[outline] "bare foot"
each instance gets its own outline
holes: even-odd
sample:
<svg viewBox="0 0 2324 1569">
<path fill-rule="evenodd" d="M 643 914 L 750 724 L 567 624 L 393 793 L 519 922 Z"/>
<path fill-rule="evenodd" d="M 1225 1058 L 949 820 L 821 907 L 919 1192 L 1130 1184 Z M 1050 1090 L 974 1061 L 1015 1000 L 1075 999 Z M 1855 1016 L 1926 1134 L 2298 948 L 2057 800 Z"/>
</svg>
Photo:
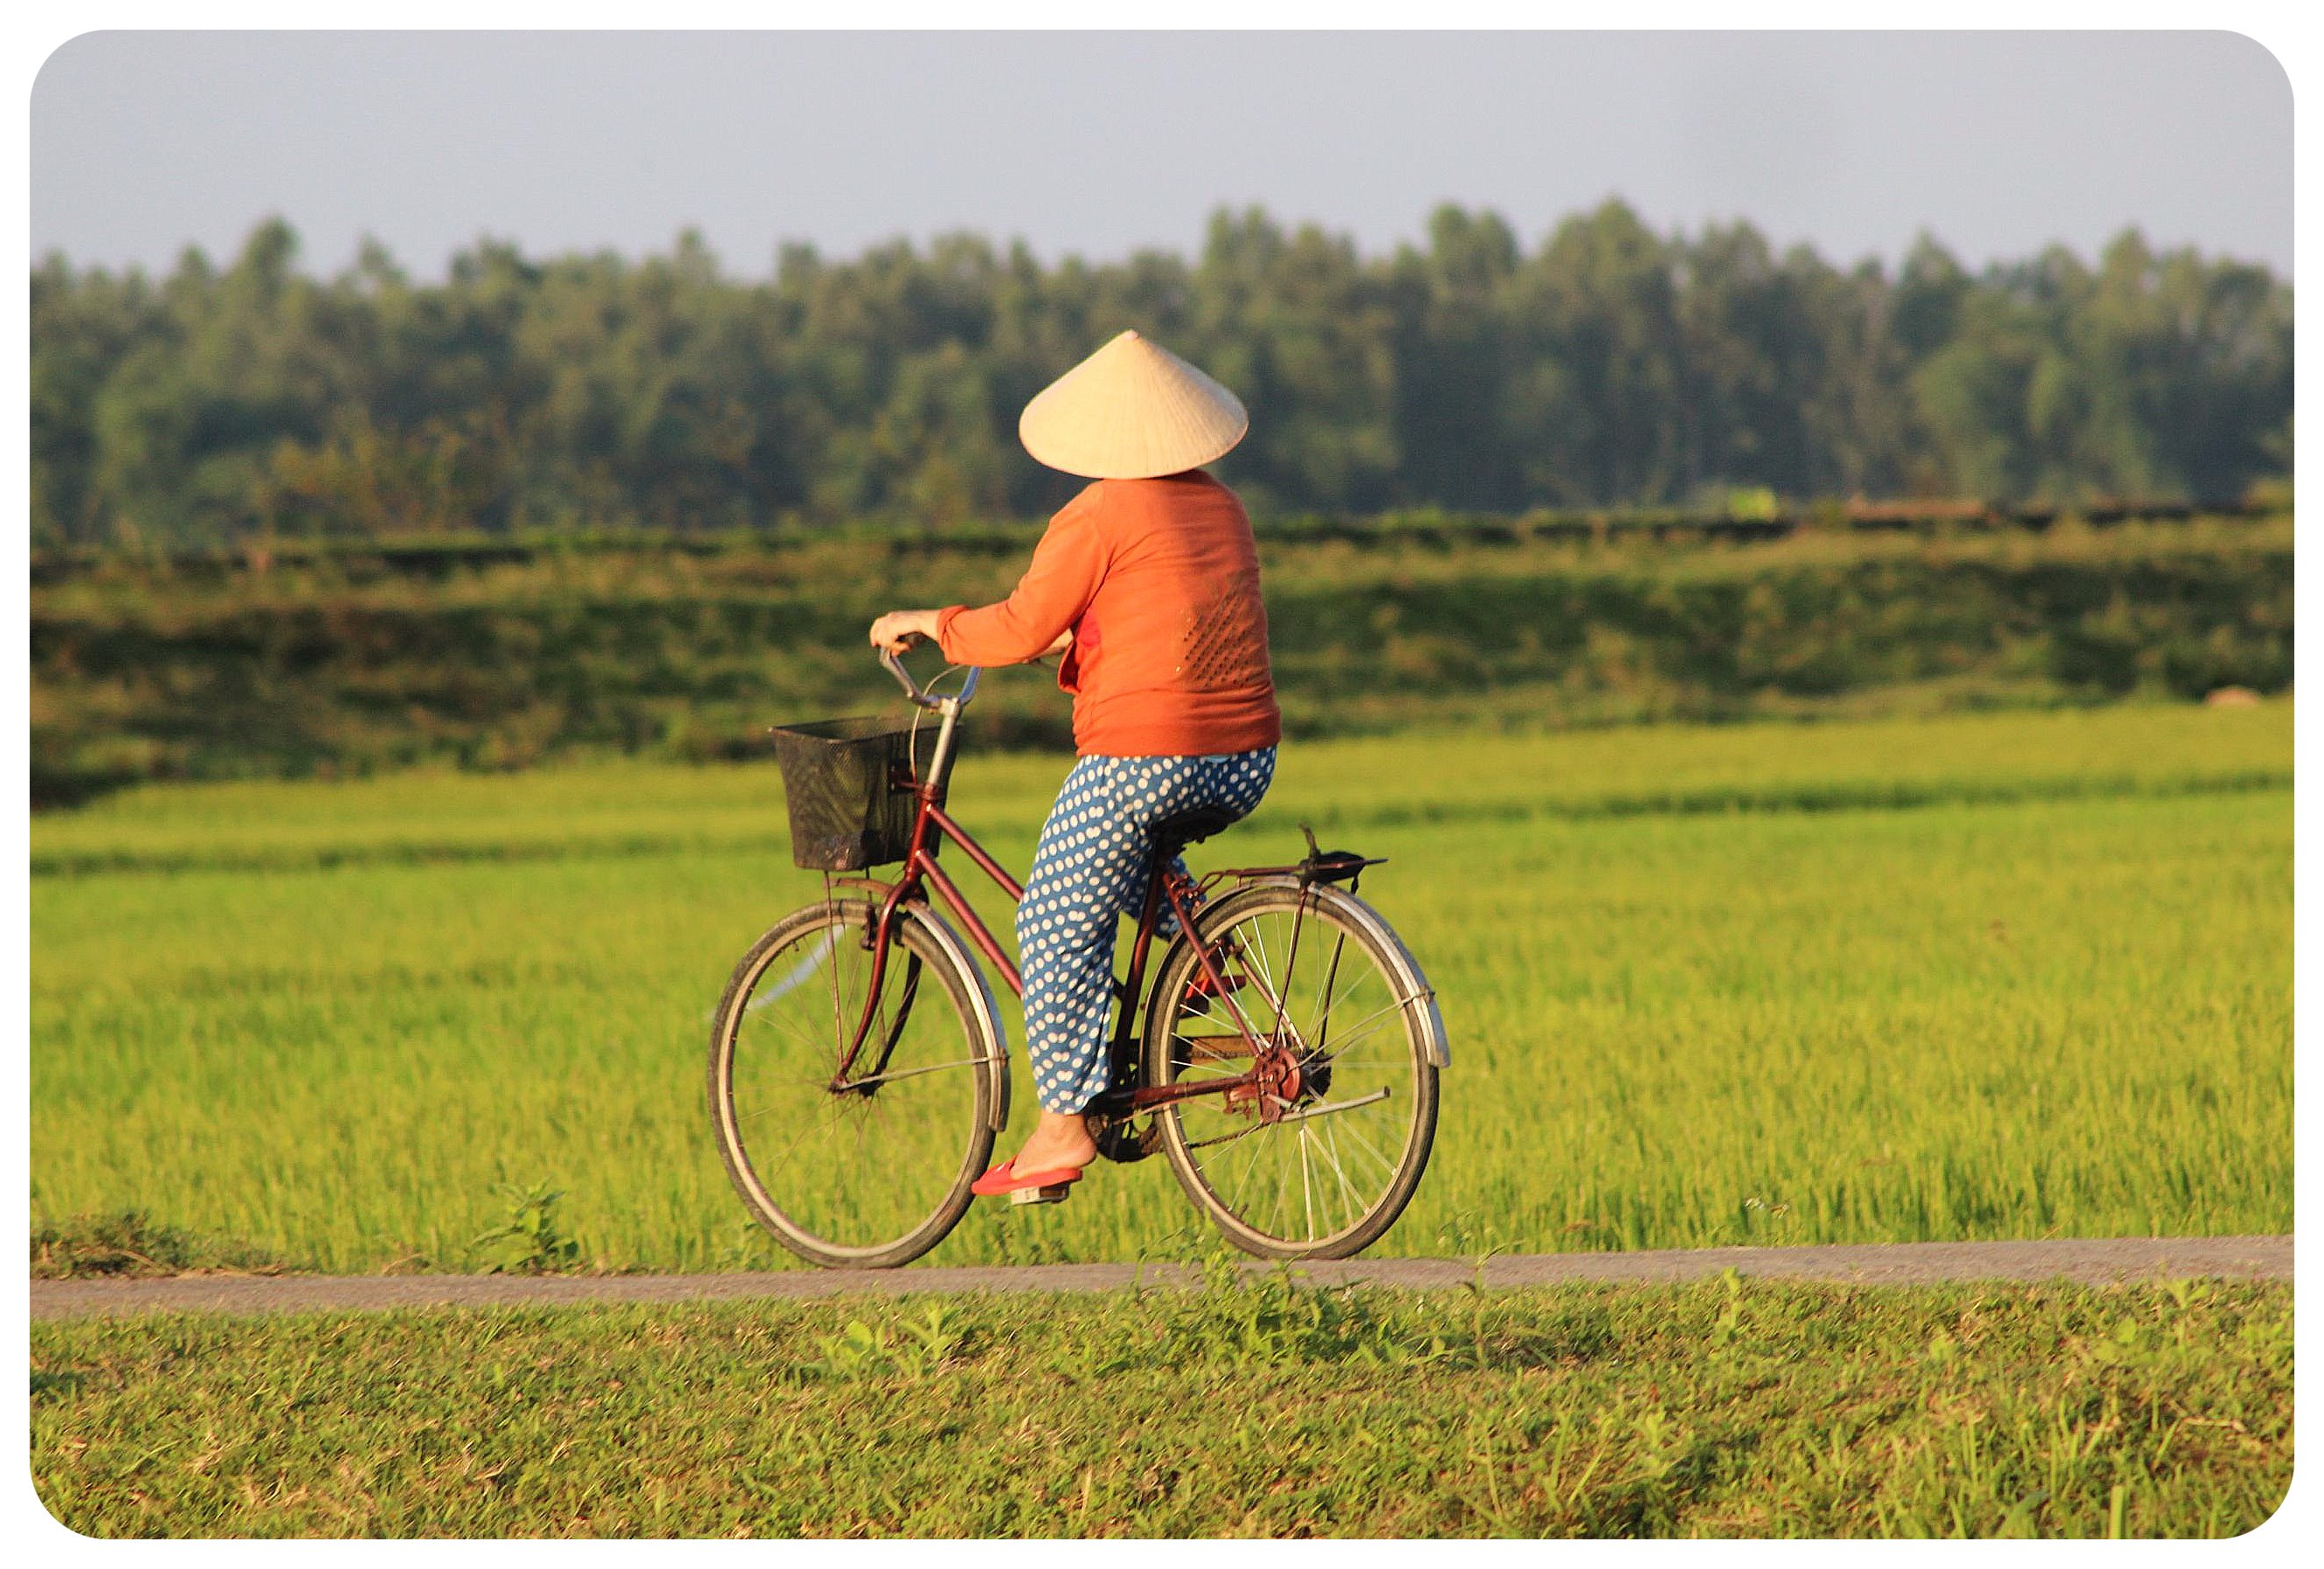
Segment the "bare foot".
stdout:
<svg viewBox="0 0 2324 1569">
<path fill-rule="evenodd" d="M 1084 1118 L 1080 1113 L 1064 1114 L 1043 1111 L 1034 1131 L 1013 1158 L 1012 1171 L 1024 1174 L 1084 1167 L 1096 1158 L 1097 1151 Z"/>
</svg>

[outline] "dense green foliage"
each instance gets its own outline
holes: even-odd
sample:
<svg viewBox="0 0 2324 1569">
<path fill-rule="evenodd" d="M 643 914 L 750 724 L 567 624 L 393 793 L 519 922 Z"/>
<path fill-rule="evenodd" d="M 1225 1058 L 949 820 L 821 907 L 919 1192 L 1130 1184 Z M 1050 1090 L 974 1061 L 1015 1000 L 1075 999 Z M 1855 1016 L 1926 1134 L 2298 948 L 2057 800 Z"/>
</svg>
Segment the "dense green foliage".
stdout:
<svg viewBox="0 0 2324 1569">
<path fill-rule="evenodd" d="M 1031 549 L 1023 529 L 946 539 L 867 532 L 784 544 L 740 535 L 684 548 L 647 543 L 543 550 L 323 553 L 264 567 L 239 558 L 161 568 L 115 559 L 32 591 L 32 798 L 51 805 L 144 777 L 217 778 L 356 772 L 432 760 L 503 769 L 572 753 L 622 752 L 689 758 L 745 755 L 770 725 L 895 705 L 862 639 L 873 615 L 895 605 L 986 600 L 1004 594 Z M 2088 702 L 2140 692 L 2195 697 L 2226 683 L 2278 691 L 2292 680 L 2292 525 L 2277 519 L 1912 539 L 1810 530 L 1769 545 L 1576 544 L 1550 531 L 1402 528 L 1266 536 L 1262 548 L 1277 686 L 1292 734 L 1305 737 L 1452 717 L 1528 725 Z M 1069 706 L 1044 670 L 998 673 L 973 715 L 979 743 L 1064 742 Z"/>
<path fill-rule="evenodd" d="M 1288 234 L 1259 210 L 1218 214 L 1199 258 L 1146 252 L 1112 264 L 1038 262 L 965 234 L 835 262 L 791 246 L 765 281 L 731 279 L 691 235 L 665 257 L 529 259 L 497 243 L 456 256 L 443 283 L 415 283 L 374 245 L 344 275 L 319 280 L 294 270 L 295 235 L 272 221 L 223 269 L 191 250 L 166 278 L 80 269 L 53 256 L 32 273 L 32 471 L 34 542 L 203 542 L 248 534 L 632 525 L 685 530 L 888 515 L 934 522 L 1047 512 L 1073 484 L 1030 463 L 1013 439 L 1018 410 L 1043 384 L 1121 328 L 1144 328 L 1239 389 L 1254 412 L 1253 436 L 1221 469 L 1263 517 L 1288 511 L 1720 500 L 1734 486 L 1804 496 L 1955 493 L 2002 498 L 2175 495 L 2221 501 L 2291 467 L 2292 290 L 2264 269 L 2119 237 L 2091 267 L 2061 248 L 1973 276 L 1929 241 L 1897 266 L 1835 267 L 1803 247 L 1778 255 L 1749 225 L 1659 236 L 1618 202 L 1566 220 L 1529 254 L 1499 217 L 1444 207 L 1431 218 L 1426 245 L 1374 258 L 1313 226 Z"/>
<path fill-rule="evenodd" d="M 1392 1253 L 2077 1235 L 2270 1233 L 2292 1228 L 2292 706 L 2280 700 L 2249 710 L 2153 705 L 1862 724 L 1638 727 L 1512 737 L 1474 730 L 1291 745 L 1256 817 L 1195 854 L 1198 868 L 1296 857 L 1300 818 L 1387 862 L 1362 889 L 1406 937 L 1437 990 L 1452 1045 L 1435 1157 L 1411 1209 L 1375 1251 Z M 351 783 L 144 787 L 32 825 L 31 1201 L 34 1225 L 141 1208 L 182 1231 L 327 1269 L 471 1269 L 508 1259 L 488 1234 L 519 1227 L 541 1261 L 685 1269 L 787 1262 L 747 1219 L 715 1154 L 700 1084 L 709 1012 L 732 964 L 763 928 L 822 888 L 789 864 L 774 769 L 623 764 L 498 776 L 409 773 Z M 1162 1162 L 1101 1168 L 1054 1211 L 980 1204 L 929 1263 L 1174 1256 L 1199 1223 Z M 969 754 L 954 790 L 960 815 L 1020 872 L 1065 765 L 1055 756 Z M 982 888 L 976 900 L 1007 942 L 1010 910 Z M 549 1222 L 528 1195 L 562 1192 Z"/>
<path fill-rule="evenodd" d="M 1413 1295 L 1219 1275 L 1203 1291 L 736 1303 L 713 1306 L 34 1323 L 32 1331 L 32 1472 L 41 1497 L 62 1521 L 96 1537 L 2229 1537 L 2258 1527 L 2284 1498 L 2293 1464 L 2290 1285 L 1869 1288 L 1746 1282 Z"/>
<path fill-rule="evenodd" d="M 228 1238 L 197 1235 L 137 1210 L 78 1215 L 36 1223 L 30 1237 L 30 1266 L 32 1278 L 161 1278 L 216 1270 L 244 1274 L 281 1272 L 289 1262 Z"/>
</svg>

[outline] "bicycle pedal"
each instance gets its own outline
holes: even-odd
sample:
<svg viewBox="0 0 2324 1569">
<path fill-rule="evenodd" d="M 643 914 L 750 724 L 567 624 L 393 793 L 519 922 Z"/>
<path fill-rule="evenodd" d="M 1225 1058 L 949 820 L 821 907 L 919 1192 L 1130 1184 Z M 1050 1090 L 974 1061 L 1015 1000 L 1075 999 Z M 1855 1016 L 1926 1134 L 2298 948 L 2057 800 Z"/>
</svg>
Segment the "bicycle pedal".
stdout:
<svg viewBox="0 0 2324 1569">
<path fill-rule="evenodd" d="M 1070 1196 L 1071 1184 L 1061 1184 L 1052 1186 L 1014 1190 L 1010 1195 L 1012 1205 L 1051 1204 L 1061 1203 Z"/>
</svg>

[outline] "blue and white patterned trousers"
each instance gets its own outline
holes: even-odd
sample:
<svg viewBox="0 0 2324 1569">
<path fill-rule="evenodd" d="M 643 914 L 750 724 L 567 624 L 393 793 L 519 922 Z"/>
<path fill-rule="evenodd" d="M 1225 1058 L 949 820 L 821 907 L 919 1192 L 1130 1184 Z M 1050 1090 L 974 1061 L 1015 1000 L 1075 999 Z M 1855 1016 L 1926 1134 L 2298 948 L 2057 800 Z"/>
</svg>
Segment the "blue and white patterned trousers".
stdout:
<svg viewBox="0 0 2324 1569">
<path fill-rule="evenodd" d="M 1027 1048 L 1039 1103 L 1052 1112 L 1076 1113 L 1107 1086 L 1106 1032 L 1111 1003 L 1117 917 L 1142 913 L 1155 824 L 1175 813 L 1208 807 L 1246 816 L 1262 798 L 1273 777 L 1277 750 L 1270 746 L 1245 752 L 1193 756 L 1083 757 L 1070 772 L 1041 834 L 1016 923 L 1024 989 Z M 1165 932 L 1176 924 L 1166 903 L 1163 912 Z"/>
</svg>

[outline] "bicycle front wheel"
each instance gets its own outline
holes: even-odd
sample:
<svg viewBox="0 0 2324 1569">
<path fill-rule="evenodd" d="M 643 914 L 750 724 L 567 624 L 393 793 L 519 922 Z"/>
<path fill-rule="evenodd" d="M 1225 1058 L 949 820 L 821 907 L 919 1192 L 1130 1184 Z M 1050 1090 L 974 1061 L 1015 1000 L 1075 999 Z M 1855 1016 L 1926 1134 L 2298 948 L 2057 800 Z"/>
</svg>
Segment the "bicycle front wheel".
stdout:
<svg viewBox="0 0 2324 1569">
<path fill-rule="evenodd" d="M 914 906 L 899 910 L 881 981 L 852 1066 L 841 1071 L 868 1011 L 876 904 L 859 895 L 807 907 L 779 922 L 741 960 L 714 1016 L 707 1089 L 721 1155 L 736 1188 L 757 1220 L 793 1252 L 825 1267 L 883 1268 L 904 1264 L 934 1248 L 973 1202 L 969 1186 L 989 1163 L 1006 1083 L 996 1014 L 982 979 L 934 916 Z"/>
<path fill-rule="evenodd" d="M 1144 1066 L 1148 1084 L 1191 1084 L 1241 1076 L 1254 1066 L 1239 1020 L 1261 1041 L 1278 1046 L 1293 1071 L 1279 1094 L 1249 1089 L 1188 1098 L 1157 1112 L 1163 1147 L 1185 1191 L 1233 1243 L 1262 1258 L 1348 1258 L 1377 1240 L 1403 1211 L 1425 1170 L 1436 1124 L 1442 1026 L 1424 976 L 1383 922 L 1359 900 L 1334 888 L 1261 883 L 1223 897 L 1197 918 L 1200 937 L 1230 983 L 1225 999 L 1190 995 L 1198 972 L 1194 946 L 1183 937 L 1164 960 L 1148 1010 Z"/>
</svg>

